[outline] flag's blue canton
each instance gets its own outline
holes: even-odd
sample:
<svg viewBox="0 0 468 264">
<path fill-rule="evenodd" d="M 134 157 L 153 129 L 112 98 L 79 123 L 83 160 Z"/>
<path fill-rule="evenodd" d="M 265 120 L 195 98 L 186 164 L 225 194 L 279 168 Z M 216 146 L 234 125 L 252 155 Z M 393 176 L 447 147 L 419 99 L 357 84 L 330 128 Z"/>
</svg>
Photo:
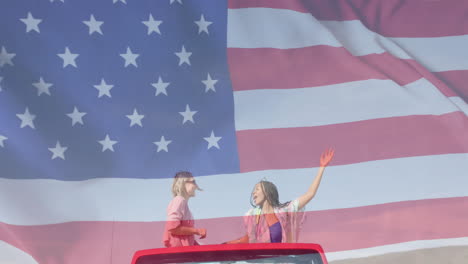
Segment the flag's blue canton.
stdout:
<svg viewBox="0 0 468 264">
<path fill-rule="evenodd" d="M 177 170 L 190 170 L 196 175 L 206 175 L 238 172 L 239 168 L 233 116 L 233 97 L 226 59 L 226 37 L 227 7 L 225 1 L 215 0 L 180 1 L 160 0 L 91 0 L 83 1 L 16 0 L 4 3 L 0 9 L 0 69 L 0 138 L 7 137 L 0 142 L 0 178 L 47 178 L 65 180 L 79 180 L 104 177 L 131 178 L 171 178 Z M 148 35 L 148 27 L 142 22 L 150 20 L 150 13 L 154 20 L 163 21 L 158 27 L 161 35 L 154 30 Z M 63 67 L 65 60 L 58 55 L 66 53 L 66 48 L 73 54 L 79 54 L 74 61 L 69 60 L 70 65 Z M 185 112 L 187 104 L 195 112 L 193 124 L 188 118 L 183 125 L 184 117 L 178 112 Z M 128 47 L 131 53 L 139 54 L 135 61 L 137 68 L 129 58 L 127 67 L 121 54 L 126 54 Z M 26 109 L 36 117 L 32 122 L 34 129 L 19 117 L 25 113 Z M 152 84 L 158 83 L 159 77 L 170 84 L 156 96 L 156 89 Z M 183 50 L 193 53 L 189 58 L 190 65 L 180 60 L 176 53 Z M 133 115 L 134 109 L 143 117 L 140 128 L 137 118 L 131 128 L 131 121 L 126 115 Z M 104 151 L 101 142 L 107 136 L 118 143 Z M 73 113 L 75 107 L 86 114 L 72 124 L 73 119 L 67 115 Z M 113 86 L 107 97 L 106 91 L 96 89 L 102 81 Z M 196 24 L 203 16 L 205 21 L 213 22 L 207 27 L 208 33 Z M 105 22 L 92 30 L 84 22 L 93 20 Z M 217 80 L 213 91 L 201 81 L 210 79 Z M 152 142 L 160 142 L 162 136 L 171 144 L 158 146 Z M 210 149 L 208 140 L 212 132 L 220 141 L 212 141 Z"/>
</svg>

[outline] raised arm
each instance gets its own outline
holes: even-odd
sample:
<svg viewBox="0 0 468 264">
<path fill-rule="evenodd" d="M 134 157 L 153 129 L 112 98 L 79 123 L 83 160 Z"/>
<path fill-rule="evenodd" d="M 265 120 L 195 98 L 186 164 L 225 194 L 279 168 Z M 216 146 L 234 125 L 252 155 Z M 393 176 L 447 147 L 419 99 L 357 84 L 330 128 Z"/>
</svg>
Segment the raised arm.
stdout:
<svg viewBox="0 0 468 264">
<path fill-rule="evenodd" d="M 325 150 L 322 154 L 320 158 L 320 167 L 316 176 L 306 193 L 299 197 L 298 199 L 299 205 L 299 209 L 302 209 L 315 195 L 317 191 L 321 181 L 325 168 L 331 161 L 334 155 L 334 149 L 329 149 Z"/>
</svg>

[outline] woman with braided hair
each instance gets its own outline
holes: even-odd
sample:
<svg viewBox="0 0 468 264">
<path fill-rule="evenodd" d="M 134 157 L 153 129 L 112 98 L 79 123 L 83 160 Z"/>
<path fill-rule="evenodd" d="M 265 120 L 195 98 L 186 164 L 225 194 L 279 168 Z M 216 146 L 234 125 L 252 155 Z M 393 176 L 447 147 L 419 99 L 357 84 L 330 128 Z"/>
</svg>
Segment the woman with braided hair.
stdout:
<svg viewBox="0 0 468 264">
<path fill-rule="evenodd" d="M 334 155 L 334 149 L 328 149 L 321 154 L 320 161 L 320 167 L 318 173 L 305 194 L 292 201 L 280 204 L 278 191 L 275 185 L 268 181 L 263 180 L 256 184 L 251 195 L 251 202 L 254 207 L 248 211 L 244 218 L 246 230 L 246 235 L 238 239 L 226 243 L 230 244 L 241 243 L 264 243 L 297 242 L 300 227 L 303 217 L 303 213 L 305 205 L 310 202 L 315 195 L 320 184 L 325 168 L 331 161 Z"/>
</svg>

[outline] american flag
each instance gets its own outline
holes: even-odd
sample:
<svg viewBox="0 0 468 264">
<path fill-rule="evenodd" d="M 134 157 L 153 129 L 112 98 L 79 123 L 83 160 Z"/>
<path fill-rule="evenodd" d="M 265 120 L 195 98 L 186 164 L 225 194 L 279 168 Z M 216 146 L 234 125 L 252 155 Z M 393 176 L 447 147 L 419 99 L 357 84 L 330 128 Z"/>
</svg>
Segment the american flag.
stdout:
<svg viewBox="0 0 468 264">
<path fill-rule="evenodd" d="M 322 244 L 330 260 L 391 263 L 395 258 L 423 263 L 458 261 L 468 253 L 468 104 L 468 2 L 461 0 L 375 0 L 371 1 L 307 0 L 15 0 L 0 4 L 0 263 L 72 264 L 77 263 L 129 263 L 134 250 L 160 247 L 167 203 L 171 200 L 170 187 L 174 173 L 180 170 L 192 171 L 203 189 L 190 203 L 197 226 L 208 227 L 208 238 L 202 243 L 218 243 L 244 235 L 241 216 L 248 209 L 251 187 L 264 176 L 278 185 L 282 201 L 292 200 L 304 192 L 316 173 L 320 153 L 329 146 L 336 148 L 336 157 L 326 172 L 317 197 L 308 205 L 301 241 Z"/>
</svg>

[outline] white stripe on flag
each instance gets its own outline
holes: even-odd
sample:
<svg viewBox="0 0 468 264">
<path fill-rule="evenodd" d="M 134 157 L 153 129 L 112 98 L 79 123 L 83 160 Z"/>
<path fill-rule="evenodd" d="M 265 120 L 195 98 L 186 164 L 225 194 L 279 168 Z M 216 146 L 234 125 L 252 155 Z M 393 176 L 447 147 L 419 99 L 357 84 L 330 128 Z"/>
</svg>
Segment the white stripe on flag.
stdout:
<svg viewBox="0 0 468 264">
<path fill-rule="evenodd" d="M 462 98 L 454 96 L 455 97 L 449 97 L 450 100 L 463 112 L 468 116 L 468 105 Z"/>
<path fill-rule="evenodd" d="M 26 180 L 0 179 L 0 192 L 5 199 L 0 199 L 0 222 L 18 225 L 35 225 L 57 223 L 72 221 L 165 221 L 166 207 L 171 198 L 170 187 L 173 179 L 96 179 L 84 181 Z M 327 168 L 320 190 L 307 210 L 319 210 L 355 207 L 403 201 L 468 196 L 468 178 L 465 173 L 468 169 L 468 154 L 448 154 L 444 155 L 424 156 L 373 161 Z M 296 198 L 304 192 L 315 176 L 317 168 L 308 169 L 274 170 L 235 174 L 198 177 L 197 181 L 205 191 L 197 193 L 197 197 L 190 200 L 190 206 L 196 219 L 236 216 L 241 216 L 250 208 L 249 199 L 253 186 L 264 177 L 278 185 L 281 200 L 286 201 Z M 450 181 L 446 179 L 443 175 L 450 175 Z"/>
<path fill-rule="evenodd" d="M 459 238 L 442 239 L 428 240 L 420 240 L 388 245 L 362 249 L 345 251 L 338 252 L 326 253 L 327 260 L 330 261 L 342 260 L 347 259 L 362 258 L 379 255 L 391 253 L 404 252 L 422 249 L 438 248 L 442 247 L 455 246 L 464 246 L 468 245 L 468 237 L 463 237 Z"/>
<path fill-rule="evenodd" d="M 37 264 L 33 257 L 17 248 L 9 244 L 2 241 L 0 241 L 0 264 Z"/>
<path fill-rule="evenodd" d="M 390 80 L 373 80 L 359 81 L 311 88 L 289 89 L 273 89 L 240 91 L 234 93 L 235 109 L 235 122 L 236 130 L 300 127 L 317 126 L 381 118 L 415 115 L 439 115 L 461 110 L 439 92 L 436 87 L 425 79 L 421 79 L 402 87 Z M 251 117 L 255 112 L 255 118 Z"/>
<path fill-rule="evenodd" d="M 283 49 L 300 48 L 321 45 L 337 47 L 345 47 L 351 54 L 358 56 L 388 52 L 401 59 L 415 59 L 431 71 L 443 71 L 468 69 L 468 53 L 465 48 L 468 41 L 468 35 L 425 38 L 386 38 L 370 30 L 357 20 L 347 21 L 320 21 L 309 14 L 288 10 L 265 8 L 249 8 L 247 9 L 229 9 L 228 14 L 228 48 L 276 48 Z"/>
</svg>

